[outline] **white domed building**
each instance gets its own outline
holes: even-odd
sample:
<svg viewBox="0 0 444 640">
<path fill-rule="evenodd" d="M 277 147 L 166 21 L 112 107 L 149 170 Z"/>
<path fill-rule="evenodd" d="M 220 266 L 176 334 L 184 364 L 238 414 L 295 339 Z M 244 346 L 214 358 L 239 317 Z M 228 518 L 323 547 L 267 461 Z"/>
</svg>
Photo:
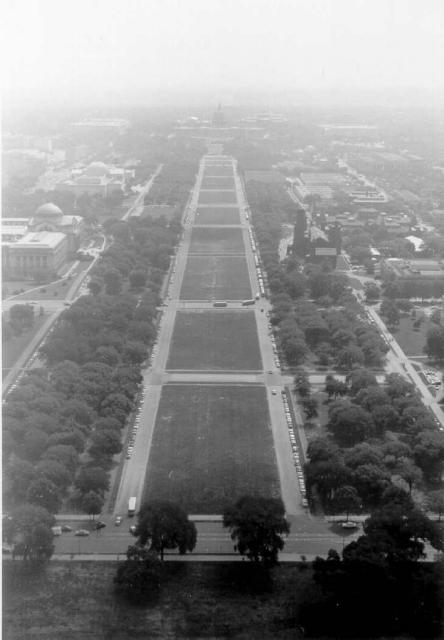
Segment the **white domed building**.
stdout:
<svg viewBox="0 0 444 640">
<path fill-rule="evenodd" d="M 134 170 L 130 170 L 112 165 L 107 165 L 103 162 L 99 161 L 95 161 L 80 169 L 76 169 L 72 170 L 70 179 L 58 181 L 55 186 L 58 191 L 69 191 L 79 196 L 84 193 L 105 197 L 116 191 L 124 191 L 125 185 L 125 181 L 129 178 L 134 178 Z"/>
<path fill-rule="evenodd" d="M 46 203 L 37 208 L 34 215 L 29 222 L 28 226 L 28 230 L 34 232 L 58 232 L 66 235 L 68 242 L 68 251 L 73 254 L 79 249 L 85 226 L 82 216 L 72 215 L 64 215 L 61 209 L 56 205 L 52 203 Z"/>
<path fill-rule="evenodd" d="M 4 277 L 11 279 L 49 279 L 59 276 L 65 264 L 79 248 L 85 227 L 82 217 L 78 216 L 64 215 L 61 209 L 53 203 L 46 203 L 37 208 L 34 215 L 29 221 L 25 235 L 11 241 L 2 241 L 2 265 Z"/>
</svg>

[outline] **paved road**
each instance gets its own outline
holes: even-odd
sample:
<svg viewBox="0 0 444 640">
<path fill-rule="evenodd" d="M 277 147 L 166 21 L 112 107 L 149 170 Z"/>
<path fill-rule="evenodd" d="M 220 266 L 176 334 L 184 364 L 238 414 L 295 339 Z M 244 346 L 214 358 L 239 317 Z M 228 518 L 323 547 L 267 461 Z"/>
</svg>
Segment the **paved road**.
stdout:
<svg viewBox="0 0 444 640">
<path fill-rule="evenodd" d="M 121 219 L 125 221 L 130 217 L 139 216 L 142 214 L 144 206 L 144 199 L 150 190 L 156 178 L 160 173 L 163 167 L 163 164 L 159 164 L 156 169 L 154 173 L 151 177 L 143 187 L 140 193 L 137 197 L 134 203 Z"/>
<path fill-rule="evenodd" d="M 431 409 L 443 428 L 444 426 L 444 413 L 434 397 L 429 390 L 398 343 L 389 331 L 379 315 L 374 308 L 370 306 L 366 306 L 367 311 L 379 329 L 390 346 L 390 350 L 387 355 L 388 360 L 394 370 L 415 384 L 422 398 L 424 404 Z"/>
</svg>

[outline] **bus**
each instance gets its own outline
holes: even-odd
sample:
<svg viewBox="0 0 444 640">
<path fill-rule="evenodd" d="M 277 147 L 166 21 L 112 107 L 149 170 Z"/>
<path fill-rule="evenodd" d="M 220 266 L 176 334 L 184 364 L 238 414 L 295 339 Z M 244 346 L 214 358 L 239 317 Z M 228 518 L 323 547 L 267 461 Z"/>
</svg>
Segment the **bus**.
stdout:
<svg viewBox="0 0 444 640">
<path fill-rule="evenodd" d="M 136 497 L 131 497 L 129 498 L 128 509 L 128 515 L 129 517 L 133 517 L 135 515 L 136 505 Z"/>
</svg>

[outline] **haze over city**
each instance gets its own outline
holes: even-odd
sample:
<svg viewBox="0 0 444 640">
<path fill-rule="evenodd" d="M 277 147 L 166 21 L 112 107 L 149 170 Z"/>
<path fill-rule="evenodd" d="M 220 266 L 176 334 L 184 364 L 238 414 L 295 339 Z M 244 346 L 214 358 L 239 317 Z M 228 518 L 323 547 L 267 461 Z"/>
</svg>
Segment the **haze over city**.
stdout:
<svg viewBox="0 0 444 640">
<path fill-rule="evenodd" d="M 116 639 L 337 640 L 341 638 L 439 640 L 444 634 L 444 0 L 5 0 L 1 26 L 4 69 L 1 160 L 2 426 L 2 628 L 5 640 Z"/>
<path fill-rule="evenodd" d="M 124 4 L 117 0 L 81 0 L 75 4 L 52 0 L 7 0 L 4 4 L 2 27 L 3 59 L 6 63 L 4 95 L 5 106 L 38 104 L 97 105 L 196 103 L 212 100 L 231 102 L 247 102 L 260 96 L 263 101 L 303 102 L 313 100 L 388 102 L 393 95 L 398 102 L 430 103 L 443 95 L 444 82 L 442 73 L 444 4 L 439 0 L 322 0 L 131 0 Z"/>
</svg>

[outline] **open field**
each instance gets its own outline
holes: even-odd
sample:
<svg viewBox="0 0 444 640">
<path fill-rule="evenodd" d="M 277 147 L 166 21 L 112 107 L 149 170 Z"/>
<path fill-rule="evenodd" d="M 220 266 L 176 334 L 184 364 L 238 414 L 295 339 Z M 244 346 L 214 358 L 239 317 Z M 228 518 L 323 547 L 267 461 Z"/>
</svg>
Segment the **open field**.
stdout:
<svg viewBox="0 0 444 640">
<path fill-rule="evenodd" d="M 241 229 L 234 228 L 230 229 L 226 229 L 216 228 L 212 229 L 208 228 L 193 228 L 192 233 L 189 254 L 197 253 L 198 254 L 245 254 L 245 247 Z"/>
<path fill-rule="evenodd" d="M 236 225 L 240 224 L 240 218 L 239 209 L 236 205 L 232 207 L 201 207 L 196 210 L 195 224 L 200 225 L 222 224 L 232 225 Z"/>
<path fill-rule="evenodd" d="M 198 204 L 237 204 L 237 198 L 236 191 L 200 191 Z"/>
<path fill-rule="evenodd" d="M 406 354 L 411 357 L 424 356 L 424 347 L 426 343 L 426 334 L 432 323 L 425 317 L 421 311 L 417 311 L 417 318 L 423 317 L 424 319 L 419 328 L 415 330 L 413 326 L 414 319 L 407 316 L 400 317 L 399 327 L 392 332 L 397 341 Z"/>
<path fill-rule="evenodd" d="M 232 165 L 208 165 L 205 169 L 204 178 L 208 177 L 217 176 L 233 176 L 233 170 Z"/>
<path fill-rule="evenodd" d="M 201 256 L 195 255 L 188 258 L 180 295 L 180 300 L 240 300 L 252 297 L 251 289 L 246 260 L 244 256 Z"/>
<path fill-rule="evenodd" d="M 149 206 L 144 206 L 141 215 L 142 218 L 145 218 L 149 216 L 156 219 L 162 216 L 165 216 L 169 222 L 175 214 L 175 209 L 173 206 L 163 205 L 147 205 Z"/>
<path fill-rule="evenodd" d="M 252 568 L 250 563 L 169 563 L 164 567 L 163 586 L 158 601 L 140 606 L 131 605 L 113 594 L 113 578 L 117 569 L 117 562 L 75 562 L 71 563 L 51 562 L 44 571 L 21 576 L 17 563 L 8 562 L 4 567 L 3 610 L 3 640 L 132 640 L 192 638 L 260 638 L 264 640 L 296 638 L 291 603 L 304 591 L 312 572 L 292 565 L 281 566 L 274 573 L 272 594 L 260 587 L 250 574 Z"/>
<path fill-rule="evenodd" d="M 176 317 L 167 364 L 167 370 L 173 370 L 224 371 L 261 370 L 262 366 L 255 315 L 254 311 L 228 311 L 220 309 L 212 311 L 179 311 Z"/>
<path fill-rule="evenodd" d="M 201 184 L 201 189 L 235 189 L 235 185 L 233 177 L 228 176 L 220 176 L 218 177 L 210 177 L 204 178 Z"/>
<path fill-rule="evenodd" d="M 144 499 L 171 500 L 180 503 L 189 514 L 221 514 L 226 506 L 245 494 L 256 493 L 261 495 L 279 497 L 280 493 L 273 446 L 265 387 L 259 386 L 179 385 L 174 384 L 163 386 L 148 464 Z"/>
</svg>

